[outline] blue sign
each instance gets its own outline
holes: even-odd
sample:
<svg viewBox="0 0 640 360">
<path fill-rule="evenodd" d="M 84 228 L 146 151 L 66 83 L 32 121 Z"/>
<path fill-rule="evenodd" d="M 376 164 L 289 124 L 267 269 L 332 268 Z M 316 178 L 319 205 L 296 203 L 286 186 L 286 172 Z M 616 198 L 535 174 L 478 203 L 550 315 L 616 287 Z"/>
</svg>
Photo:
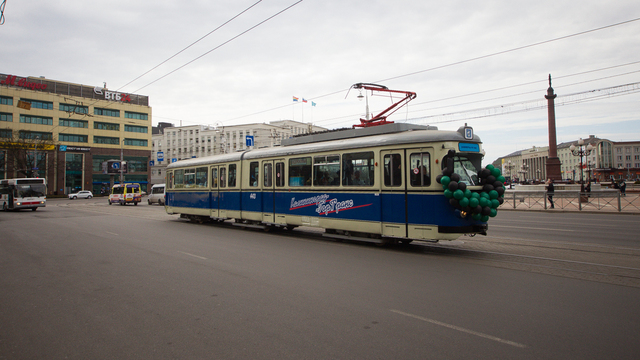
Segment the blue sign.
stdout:
<svg viewBox="0 0 640 360">
<path fill-rule="evenodd" d="M 474 130 L 470 127 L 465 127 L 464 130 L 464 135 L 465 139 L 470 140 L 472 140 L 474 136 L 473 131 Z"/>
<path fill-rule="evenodd" d="M 152 160 L 149 161 L 149 166 L 152 167 L 154 166 L 154 161 Z"/>
<path fill-rule="evenodd" d="M 254 136 L 251 136 L 247 135 L 246 138 L 246 146 L 254 146 Z"/>
<path fill-rule="evenodd" d="M 177 162 L 177 158 L 172 158 L 171 162 L 173 163 Z"/>
<path fill-rule="evenodd" d="M 117 170 L 118 169 L 120 168 L 120 163 L 118 162 L 113 162 L 112 164 L 112 168 Z"/>
<path fill-rule="evenodd" d="M 459 143 L 459 151 L 466 152 L 478 152 L 480 151 L 479 144 L 475 143 Z"/>
<path fill-rule="evenodd" d="M 67 146 L 65 145 L 60 145 L 59 147 L 60 151 L 65 151 L 67 150 Z"/>
<path fill-rule="evenodd" d="M 157 152 L 157 159 L 158 161 L 162 161 L 164 160 L 164 156 L 162 151 L 158 151 L 160 152 Z"/>
</svg>

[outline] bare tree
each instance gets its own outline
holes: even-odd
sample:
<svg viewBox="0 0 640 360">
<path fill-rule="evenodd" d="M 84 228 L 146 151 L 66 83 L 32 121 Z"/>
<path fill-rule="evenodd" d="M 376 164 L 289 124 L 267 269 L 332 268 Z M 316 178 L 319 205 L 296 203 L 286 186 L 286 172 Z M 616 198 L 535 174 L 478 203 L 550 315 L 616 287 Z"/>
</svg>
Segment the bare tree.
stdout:
<svg viewBox="0 0 640 360">
<path fill-rule="evenodd" d="M 50 134 L 36 135 L 34 136 L 26 132 L 13 134 L 13 138 L 0 138 L 0 150 L 4 150 L 6 154 L 7 171 L 13 168 L 16 172 L 18 177 L 46 177 L 49 169 L 55 166 L 52 158 L 47 161 L 47 154 L 51 154 L 51 150 L 55 150 L 55 144 Z"/>
</svg>

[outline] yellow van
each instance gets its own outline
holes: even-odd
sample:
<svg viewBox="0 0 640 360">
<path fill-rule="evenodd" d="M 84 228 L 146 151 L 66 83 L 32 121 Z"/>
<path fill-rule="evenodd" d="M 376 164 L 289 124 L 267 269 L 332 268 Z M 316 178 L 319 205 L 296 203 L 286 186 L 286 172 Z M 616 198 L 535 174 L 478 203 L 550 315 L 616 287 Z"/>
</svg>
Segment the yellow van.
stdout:
<svg viewBox="0 0 640 360">
<path fill-rule="evenodd" d="M 114 185 L 108 200 L 110 206 L 113 203 L 119 203 L 120 205 L 124 205 L 129 203 L 133 203 L 134 205 L 138 205 L 142 198 L 140 187 L 139 183 L 128 183 L 130 184 L 118 185 Z"/>
</svg>

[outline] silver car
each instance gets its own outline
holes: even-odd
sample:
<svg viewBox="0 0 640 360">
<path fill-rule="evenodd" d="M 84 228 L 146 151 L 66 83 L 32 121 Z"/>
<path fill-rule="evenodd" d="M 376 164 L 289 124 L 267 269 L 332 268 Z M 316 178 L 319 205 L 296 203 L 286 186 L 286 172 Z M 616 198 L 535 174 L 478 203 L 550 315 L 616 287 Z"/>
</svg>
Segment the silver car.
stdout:
<svg viewBox="0 0 640 360">
<path fill-rule="evenodd" d="M 69 199 L 75 199 L 82 198 L 91 199 L 93 196 L 92 192 L 90 191 L 83 190 L 76 193 L 73 193 L 68 195 Z"/>
</svg>

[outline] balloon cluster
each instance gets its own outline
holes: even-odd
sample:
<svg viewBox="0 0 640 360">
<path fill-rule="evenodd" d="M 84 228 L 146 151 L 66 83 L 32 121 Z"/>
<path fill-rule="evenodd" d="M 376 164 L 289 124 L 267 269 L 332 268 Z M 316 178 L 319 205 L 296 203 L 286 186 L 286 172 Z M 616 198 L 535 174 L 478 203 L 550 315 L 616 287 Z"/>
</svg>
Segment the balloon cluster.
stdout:
<svg viewBox="0 0 640 360">
<path fill-rule="evenodd" d="M 490 217 L 495 217 L 497 213 L 497 209 L 504 201 L 503 197 L 505 190 L 504 185 L 505 179 L 501 174 L 501 170 L 490 164 L 480 171 L 479 176 L 480 184 L 482 187 L 482 191 L 472 191 L 467 188 L 467 184 L 461 181 L 461 176 L 453 172 L 450 166 L 445 168 L 442 174 L 437 177 L 436 181 L 442 185 L 444 190 L 444 194 L 449 200 L 450 204 L 461 211 L 461 215 L 465 217 L 470 214 L 473 219 L 478 221 L 487 222 Z"/>
</svg>

